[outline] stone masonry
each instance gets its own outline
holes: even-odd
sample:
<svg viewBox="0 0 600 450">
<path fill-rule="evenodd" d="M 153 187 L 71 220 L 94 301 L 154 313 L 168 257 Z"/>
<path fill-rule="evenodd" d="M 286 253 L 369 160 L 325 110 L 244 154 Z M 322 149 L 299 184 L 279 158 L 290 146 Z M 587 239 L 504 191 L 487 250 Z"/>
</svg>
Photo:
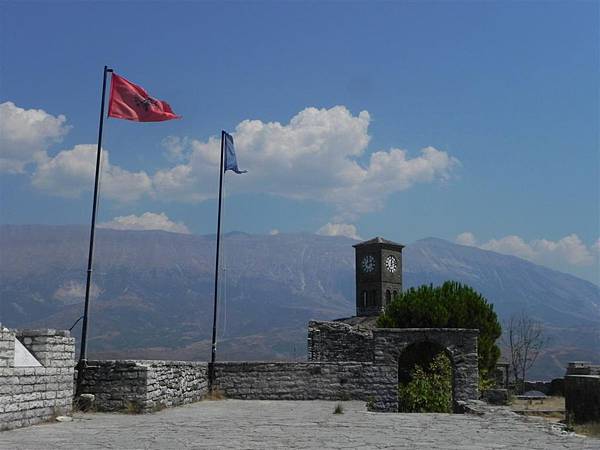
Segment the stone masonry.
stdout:
<svg viewBox="0 0 600 450">
<path fill-rule="evenodd" d="M 361 400 L 368 402 L 370 409 L 385 412 L 398 411 L 398 359 L 406 347 L 416 342 L 434 342 L 442 346 L 451 358 L 454 368 L 454 402 L 478 399 L 477 330 L 445 329 L 359 329 L 340 322 L 311 322 L 309 326 L 309 362 L 217 362 L 214 366 L 214 387 L 230 398 L 253 400 Z M 207 363 L 152 361 L 89 361 L 83 379 L 82 392 L 95 394 L 97 410 L 106 411 L 121 410 L 132 407 L 137 411 L 144 412 L 167 406 L 175 406 L 201 399 L 208 391 L 208 367 Z"/>
<path fill-rule="evenodd" d="M 310 321 L 309 326 L 308 349 L 310 361 L 368 361 L 374 364 L 398 368 L 398 362 L 402 353 L 409 345 L 424 342 L 436 343 L 445 350 L 453 364 L 453 397 L 455 402 L 478 399 L 478 371 L 477 342 L 478 330 L 440 328 L 436 329 L 419 328 L 409 329 L 385 329 L 354 326 L 340 321 L 332 322 L 324 322 Z M 392 410 L 395 406 L 389 403 L 385 409 Z"/>
<path fill-rule="evenodd" d="M 277 400 L 362 400 L 370 403 L 372 408 L 378 410 L 388 410 L 390 405 L 396 405 L 397 371 L 395 366 L 377 365 L 367 362 L 219 362 L 215 364 L 215 379 L 213 387 L 222 392 L 227 398 Z M 117 411 L 129 408 L 139 412 L 147 412 L 164 407 L 175 406 L 199 400 L 208 393 L 208 372 L 206 363 L 154 361 L 89 361 L 83 378 L 82 393 L 95 394 L 95 405 L 98 411 Z"/>
<path fill-rule="evenodd" d="M 564 381 L 565 408 L 567 420 L 574 423 L 583 423 L 596 421 L 600 421 L 600 366 L 579 362 L 569 363 Z"/>
<path fill-rule="evenodd" d="M 0 429 L 9 429 L 41 423 L 59 415 L 70 414 L 72 408 L 73 394 L 74 339 L 70 337 L 69 332 L 47 329 L 14 331 L 0 328 Z M 15 336 L 28 349 L 42 365 L 41 367 L 15 367 Z"/>
<path fill-rule="evenodd" d="M 397 371 L 395 366 L 377 365 L 370 362 L 227 362 L 215 364 L 215 386 L 224 393 L 227 398 L 277 400 L 362 400 L 368 402 L 371 408 L 377 410 L 388 410 L 387 406 L 397 404 Z"/>
<path fill-rule="evenodd" d="M 95 394 L 95 407 L 101 411 L 115 411 L 131 409 L 137 412 L 148 412 L 166 407 L 178 406 L 200 400 L 208 391 L 208 364 L 203 362 L 175 361 L 116 361 L 112 360 L 100 361 L 90 360 L 83 375 L 81 393 Z"/>
<path fill-rule="evenodd" d="M 361 327 L 354 327 L 348 324 L 341 322 L 310 321 L 308 325 L 308 361 L 373 361 L 373 333 L 372 329 Z"/>
</svg>

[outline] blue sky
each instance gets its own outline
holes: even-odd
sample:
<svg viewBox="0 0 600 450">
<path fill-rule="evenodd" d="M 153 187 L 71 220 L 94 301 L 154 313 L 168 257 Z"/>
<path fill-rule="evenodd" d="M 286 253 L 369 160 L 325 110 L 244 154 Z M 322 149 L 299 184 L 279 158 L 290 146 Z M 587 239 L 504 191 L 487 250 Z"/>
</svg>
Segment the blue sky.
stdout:
<svg viewBox="0 0 600 450">
<path fill-rule="evenodd" d="M 599 9 L 597 2 L 398 2 L 392 3 L 142 2 L 4 2 L 0 4 L 0 100 L 3 127 L 0 134 L 0 223 L 88 224 L 90 216 L 93 150 L 97 135 L 101 73 L 104 64 L 169 103 L 184 119 L 147 125 L 111 119 L 105 123 L 104 145 L 110 160 L 105 160 L 99 221 L 112 227 L 152 227 L 203 234 L 215 232 L 218 143 L 216 139 L 222 128 L 235 134 L 240 167 L 250 170 L 245 176 L 227 173 L 224 229 L 259 233 L 303 231 L 371 237 L 378 234 L 405 244 L 430 235 L 515 255 L 600 283 L 598 256 L 600 252 L 598 119 Z"/>
</svg>

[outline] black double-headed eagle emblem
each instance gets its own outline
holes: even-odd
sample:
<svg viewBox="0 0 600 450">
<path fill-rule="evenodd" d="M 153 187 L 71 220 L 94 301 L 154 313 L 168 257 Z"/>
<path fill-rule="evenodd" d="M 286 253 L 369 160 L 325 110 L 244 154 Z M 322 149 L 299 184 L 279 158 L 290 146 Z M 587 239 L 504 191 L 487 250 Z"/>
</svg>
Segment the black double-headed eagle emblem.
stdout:
<svg viewBox="0 0 600 450">
<path fill-rule="evenodd" d="M 157 105 L 158 101 L 149 96 L 147 97 L 137 96 L 133 98 L 136 105 L 137 106 L 144 109 L 145 112 L 149 112 L 148 111 L 151 105 Z"/>
</svg>

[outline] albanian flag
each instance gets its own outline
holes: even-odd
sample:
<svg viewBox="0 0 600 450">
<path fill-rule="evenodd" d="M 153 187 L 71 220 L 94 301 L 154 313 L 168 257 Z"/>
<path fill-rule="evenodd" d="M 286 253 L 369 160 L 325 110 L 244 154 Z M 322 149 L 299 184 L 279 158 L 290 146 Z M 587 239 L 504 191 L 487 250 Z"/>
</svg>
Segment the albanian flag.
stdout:
<svg viewBox="0 0 600 450">
<path fill-rule="evenodd" d="M 169 104 L 164 101 L 153 98 L 142 87 L 135 84 L 120 76 L 113 73 L 111 80 L 110 98 L 109 103 L 108 117 L 123 119 L 141 122 L 155 122 L 182 118 L 173 112 Z"/>
</svg>

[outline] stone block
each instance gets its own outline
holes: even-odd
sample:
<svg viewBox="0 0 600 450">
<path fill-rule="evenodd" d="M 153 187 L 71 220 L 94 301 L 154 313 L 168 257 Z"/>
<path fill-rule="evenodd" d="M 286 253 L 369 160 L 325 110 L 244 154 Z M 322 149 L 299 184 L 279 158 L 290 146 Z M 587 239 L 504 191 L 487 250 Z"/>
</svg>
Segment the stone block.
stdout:
<svg viewBox="0 0 600 450">
<path fill-rule="evenodd" d="M 566 375 L 564 381 L 565 405 L 567 420 L 574 423 L 582 423 L 600 421 L 600 376 L 596 375 Z"/>
</svg>

